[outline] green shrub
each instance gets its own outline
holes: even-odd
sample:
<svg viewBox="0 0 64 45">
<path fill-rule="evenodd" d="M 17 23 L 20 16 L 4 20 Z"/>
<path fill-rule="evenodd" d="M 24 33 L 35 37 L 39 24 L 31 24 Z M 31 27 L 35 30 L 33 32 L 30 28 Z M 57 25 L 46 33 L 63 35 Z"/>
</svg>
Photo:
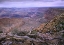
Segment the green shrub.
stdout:
<svg viewBox="0 0 64 45">
<path fill-rule="evenodd" d="M 31 33 L 32 34 L 37 34 L 37 31 L 36 30 L 32 30 Z"/>
<path fill-rule="evenodd" d="M 3 29 L 4 28 L 0 27 L 0 33 L 3 33 Z"/>
<path fill-rule="evenodd" d="M 11 33 L 15 35 L 16 34 L 18 33 L 18 29 L 13 29 Z"/>
<path fill-rule="evenodd" d="M 64 34 L 62 34 L 62 38 L 64 38 Z"/>
<path fill-rule="evenodd" d="M 12 34 L 14 34 L 15 36 L 15 34 L 19 36 L 24 36 L 28 34 L 28 32 L 26 31 L 19 31 L 18 29 L 14 29 L 12 32 Z"/>
</svg>

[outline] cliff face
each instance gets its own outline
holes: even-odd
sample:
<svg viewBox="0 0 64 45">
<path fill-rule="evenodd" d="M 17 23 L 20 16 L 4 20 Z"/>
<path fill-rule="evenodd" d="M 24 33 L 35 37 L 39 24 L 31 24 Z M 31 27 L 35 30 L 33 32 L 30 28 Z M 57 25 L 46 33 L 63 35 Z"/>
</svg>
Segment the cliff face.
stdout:
<svg viewBox="0 0 64 45">
<path fill-rule="evenodd" d="M 1 19 L 0 20 L 0 27 L 3 31 L 4 32 L 8 32 L 15 28 L 17 28 L 23 25 L 25 23 L 21 20 L 23 19 L 17 18 L 3 18 Z"/>
</svg>

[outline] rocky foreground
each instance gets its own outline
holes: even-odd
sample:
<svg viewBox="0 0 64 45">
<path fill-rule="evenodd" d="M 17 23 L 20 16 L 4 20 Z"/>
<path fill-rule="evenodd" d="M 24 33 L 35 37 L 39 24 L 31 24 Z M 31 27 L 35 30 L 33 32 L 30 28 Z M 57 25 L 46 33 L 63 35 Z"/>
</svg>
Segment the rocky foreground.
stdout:
<svg viewBox="0 0 64 45">
<path fill-rule="evenodd" d="M 44 24 L 45 25 L 42 24 L 39 28 L 38 30 L 38 28 L 34 30 L 27 32 L 29 31 L 20 31 L 16 29 L 15 29 L 12 31 L 6 34 L 7 33 L 4 33 L 0 32 L 0 45 L 64 45 L 64 14 L 63 14 L 56 16 L 54 19 L 49 22 Z M 43 26 L 42 27 L 42 25 L 43 25 Z"/>
</svg>

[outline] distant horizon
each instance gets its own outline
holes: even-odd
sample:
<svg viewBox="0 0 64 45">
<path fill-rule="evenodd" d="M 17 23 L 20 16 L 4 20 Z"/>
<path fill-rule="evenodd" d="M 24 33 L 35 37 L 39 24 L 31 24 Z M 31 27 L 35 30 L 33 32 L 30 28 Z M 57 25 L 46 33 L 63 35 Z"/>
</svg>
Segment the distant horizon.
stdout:
<svg viewBox="0 0 64 45">
<path fill-rule="evenodd" d="M 46 2 L 36 1 L 32 2 L 34 1 L 30 2 L 32 1 L 27 2 L 29 1 L 25 2 L 27 1 L 23 2 L 7 2 L 9 1 L 0 3 L 0 8 L 4 8 L 2 7 L 7 8 L 25 8 L 38 7 L 64 7 L 64 1 L 60 1 L 52 2 Z"/>
<path fill-rule="evenodd" d="M 0 7 L 1 8 L 20 8 L 18 9 L 25 8 L 64 8 L 64 7 L 59 7 L 61 6 L 57 7 Z"/>
</svg>

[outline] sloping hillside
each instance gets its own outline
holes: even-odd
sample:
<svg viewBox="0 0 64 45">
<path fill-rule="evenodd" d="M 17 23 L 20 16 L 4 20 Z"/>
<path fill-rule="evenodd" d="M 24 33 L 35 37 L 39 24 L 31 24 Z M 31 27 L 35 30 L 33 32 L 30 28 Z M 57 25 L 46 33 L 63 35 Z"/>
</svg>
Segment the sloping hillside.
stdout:
<svg viewBox="0 0 64 45">
<path fill-rule="evenodd" d="M 14 28 L 18 28 L 18 27 L 23 25 L 24 23 L 21 18 L 1 18 L 0 21 L 0 29 L 4 30 L 2 31 L 4 32 L 8 32 L 12 30 Z"/>
<path fill-rule="evenodd" d="M 45 23 L 39 26 L 36 30 L 44 32 L 51 32 L 51 31 L 55 32 L 59 31 L 64 30 L 64 14 L 60 14 L 62 15 L 58 15 L 54 17 L 55 18 L 50 21 L 51 22 Z"/>
</svg>

